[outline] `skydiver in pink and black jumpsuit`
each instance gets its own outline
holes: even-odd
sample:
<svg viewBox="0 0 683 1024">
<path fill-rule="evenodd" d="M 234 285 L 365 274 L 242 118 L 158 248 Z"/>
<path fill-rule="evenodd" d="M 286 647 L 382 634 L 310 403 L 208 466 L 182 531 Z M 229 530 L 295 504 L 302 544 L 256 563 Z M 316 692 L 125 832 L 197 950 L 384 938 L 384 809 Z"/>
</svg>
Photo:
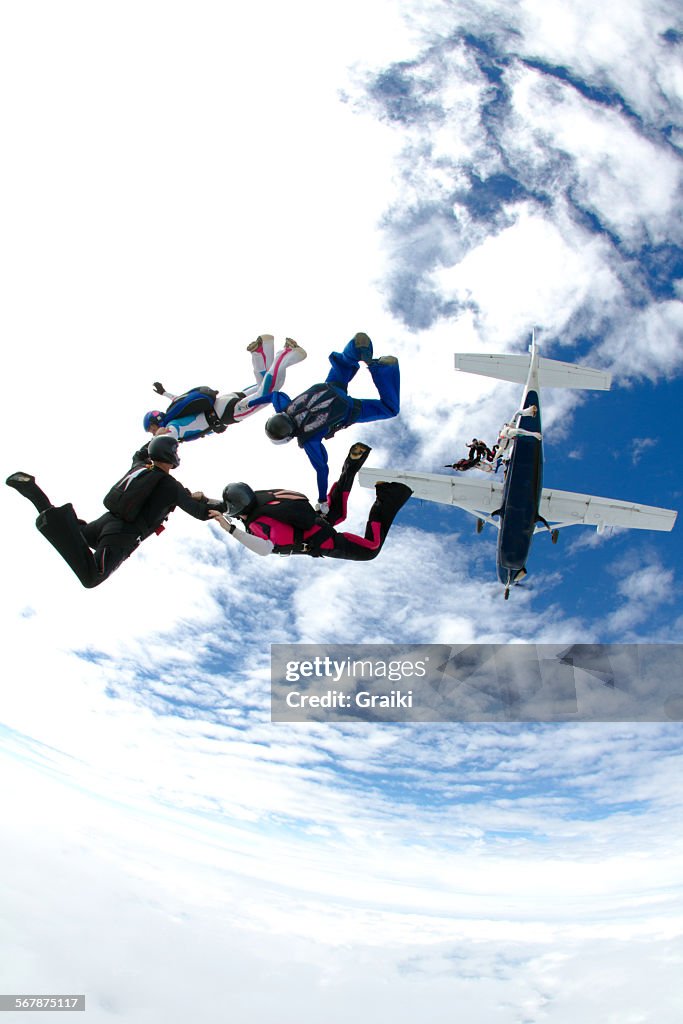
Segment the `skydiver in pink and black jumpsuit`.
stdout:
<svg viewBox="0 0 683 1024">
<path fill-rule="evenodd" d="M 333 529 L 346 519 L 348 498 L 354 479 L 372 449 L 358 442 L 350 450 L 338 480 L 328 494 L 329 512 L 324 516 L 315 510 L 302 493 L 283 489 L 255 492 L 243 482 L 226 486 L 223 496 L 228 515 L 241 519 L 246 527 L 245 531 L 239 530 L 219 512 L 209 512 L 210 517 L 246 547 L 258 554 L 306 554 L 311 556 L 361 561 L 373 559 L 379 554 L 395 516 L 413 492 L 405 484 L 380 482 L 376 486 L 376 499 L 371 508 L 364 537 Z"/>
</svg>

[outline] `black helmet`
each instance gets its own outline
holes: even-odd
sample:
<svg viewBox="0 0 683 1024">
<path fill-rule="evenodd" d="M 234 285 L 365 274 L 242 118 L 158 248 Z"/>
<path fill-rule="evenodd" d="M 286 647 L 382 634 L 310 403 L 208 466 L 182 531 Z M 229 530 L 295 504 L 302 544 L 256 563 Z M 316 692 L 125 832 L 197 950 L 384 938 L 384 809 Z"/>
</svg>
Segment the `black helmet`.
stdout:
<svg viewBox="0 0 683 1024">
<path fill-rule="evenodd" d="M 238 516 L 250 510 L 256 502 L 256 496 L 252 488 L 247 484 L 243 482 L 234 482 L 227 485 L 223 491 L 223 501 L 227 516 Z"/>
<path fill-rule="evenodd" d="M 265 424 L 265 429 L 270 440 L 276 443 L 290 440 L 294 435 L 296 430 L 296 426 L 295 422 L 291 416 L 285 412 L 281 412 L 270 417 Z"/>
<path fill-rule="evenodd" d="M 175 468 L 180 464 L 180 459 L 178 453 L 178 442 L 173 436 L 166 434 L 158 435 L 157 433 L 148 444 L 148 449 L 149 457 L 153 460 L 168 463 Z"/>
</svg>

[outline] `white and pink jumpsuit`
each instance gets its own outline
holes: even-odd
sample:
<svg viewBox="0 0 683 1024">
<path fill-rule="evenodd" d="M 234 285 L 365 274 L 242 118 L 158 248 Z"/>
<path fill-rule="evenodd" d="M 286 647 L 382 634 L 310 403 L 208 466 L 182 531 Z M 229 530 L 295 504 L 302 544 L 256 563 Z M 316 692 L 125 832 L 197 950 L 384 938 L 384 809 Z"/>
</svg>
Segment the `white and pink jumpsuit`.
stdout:
<svg viewBox="0 0 683 1024">
<path fill-rule="evenodd" d="M 300 346 L 287 344 L 275 354 L 273 335 L 260 335 L 258 347 L 249 348 L 256 383 L 239 392 L 219 394 L 214 401 L 214 410 L 218 419 L 223 419 L 227 410 L 229 415 L 225 422 L 237 423 L 265 406 L 255 403 L 260 399 L 282 389 L 288 367 L 307 358 L 305 350 Z M 168 433 L 180 441 L 189 441 L 204 436 L 210 429 L 210 425 L 203 412 L 196 415 L 181 416 L 165 424 Z M 165 391 L 163 396 L 174 402 L 178 396 Z"/>
</svg>

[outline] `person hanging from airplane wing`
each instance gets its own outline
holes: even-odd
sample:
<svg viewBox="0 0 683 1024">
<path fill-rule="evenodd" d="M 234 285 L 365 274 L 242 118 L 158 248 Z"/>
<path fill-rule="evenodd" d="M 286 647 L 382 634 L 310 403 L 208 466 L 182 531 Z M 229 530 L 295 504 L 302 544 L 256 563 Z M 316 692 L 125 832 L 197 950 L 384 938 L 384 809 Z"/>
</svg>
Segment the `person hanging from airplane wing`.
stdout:
<svg viewBox="0 0 683 1024">
<path fill-rule="evenodd" d="M 90 589 L 100 585 L 133 553 L 143 540 L 164 530 L 163 523 L 176 507 L 199 520 L 208 520 L 211 509 L 221 508 L 222 502 L 209 500 L 202 492 L 191 493 L 169 474 L 179 465 L 178 441 L 169 435 L 153 437 L 149 444 L 149 463 L 137 465 L 112 487 L 104 499 L 106 513 L 88 523 L 78 518 L 71 503 L 56 508 L 29 473 L 17 472 L 7 478 L 6 483 L 35 505 L 39 513 L 35 526 L 65 560 L 84 587 Z"/>
<path fill-rule="evenodd" d="M 227 516 L 241 520 L 246 529 L 240 530 L 218 511 L 209 511 L 209 516 L 243 545 L 259 555 L 278 554 L 305 554 L 310 556 L 360 561 L 372 560 L 379 554 L 396 515 L 413 491 L 402 483 L 377 483 L 375 500 L 370 510 L 364 537 L 334 529 L 346 519 L 348 496 L 356 476 L 372 449 L 359 441 L 351 447 L 338 480 L 331 488 L 327 501 L 330 510 L 324 515 L 314 509 L 305 496 L 299 492 L 282 489 L 255 491 L 245 482 L 230 483 L 224 490 L 223 499 Z"/>
<path fill-rule="evenodd" d="M 274 355 L 274 336 L 264 333 L 246 347 L 252 358 L 252 366 L 256 383 L 238 392 L 220 394 L 209 387 L 197 387 L 179 396 L 168 392 L 160 382 L 155 382 L 154 390 L 172 402 L 166 411 L 150 410 L 142 417 L 145 431 L 154 435 L 169 434 L 179 441 L 191 441 L 212 433 L 222 433 L 232 424 L 238 423 L 261 408 L 260 399 L 277 391 L 284 385 L 286 370 L 292 365 L 305 359 L 307 353 L 294 339 L 287 338 L 283 348 Z"/>
<path fill-rule="evenodd" d="M 279 389 L 257 398 L 256 403 L 271 403 L 276 411 L 268 420 L 265 426 L 267 435 L 273 443 L 282 444 L 296 438 L 298 444 L 306 453 L 316 472 L 318 492 L 318 507 L 324 514 L 327 510 L 327 492 L 329 481 L 328 456 L 322 441 L 329 439 L 339 430 L 352 425 L 395 417 L 400 411 L 400 375 L 398 361 L 394 356 L 374 358 L 372 341 L 364 332 L 358 332 L 341 353 L 332 352 L 329 357 L 331 368 L 324 383 L 315 384 L 292 400 Z M 354 399 L 348 395 L 348 386 L 358 372 L 361 362 L 365 363 L 379 395 L 379 399 Z"/>
</svg>

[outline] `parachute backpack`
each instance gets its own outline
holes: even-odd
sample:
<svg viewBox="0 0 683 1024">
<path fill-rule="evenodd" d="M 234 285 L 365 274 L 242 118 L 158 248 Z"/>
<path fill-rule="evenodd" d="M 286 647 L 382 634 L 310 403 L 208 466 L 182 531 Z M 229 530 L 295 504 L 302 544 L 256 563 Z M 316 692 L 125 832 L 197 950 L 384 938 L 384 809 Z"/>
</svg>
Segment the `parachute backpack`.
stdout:
<svg viewBox="0 0 683 1024">
<path fill-rule="evenodd" d="M 149 497 L 166 476 L 163 471 L 155 467 L 146 465 L 136 467 L 115 483 L 104 498 L 103 503 L 109 512 L 128 523 L 134 523 L 140 516 L 142 509 Z"/>
<path fill-rule="evenodd" d="M 343 395 L 339 388 L 327 383 L 321 383 L 312 386 L 289 403 L 284 411 L 296 427 L 294 432 L 299 446 L 303 447 L 309 438 L 323 429 L 325 439 L 331 438 L 343 424 L 348 426 L 355 422 L 360 412 L 361 402 L 357 399 L 351 399 L 351 414 L 348 396 Z"/>
<path fill-rule="evenodd" d="M 255 491 L 256 504 L 249 512 L 245 520 L 247 527 L 259 518 L 270 518 L 290 526 L 293 530 L 293 540 L 291 544 L 277 544 L 274 549 L 277 554 L 285 555 L 301 553 L 317 557 L 322 556 L 321 545 L 334 534 L 334 528 L 316 513 L 305 495 L 298 492 L 283 490 Z M 318 528 L 304 540 L 304 534 L 313 531 L 314 526 Z"/>
<path fill-rule="evenodd" d="M 294 491 L 273 489 L 255 492 L 255 503 L 250 509 L 246 519 L 247 526 L 261 516 L 266 516 L 287 524 L 291 526 L 296 530 L 308 530 L 318 522 L 318 516 L 305 495 Z"/>
</svg>

